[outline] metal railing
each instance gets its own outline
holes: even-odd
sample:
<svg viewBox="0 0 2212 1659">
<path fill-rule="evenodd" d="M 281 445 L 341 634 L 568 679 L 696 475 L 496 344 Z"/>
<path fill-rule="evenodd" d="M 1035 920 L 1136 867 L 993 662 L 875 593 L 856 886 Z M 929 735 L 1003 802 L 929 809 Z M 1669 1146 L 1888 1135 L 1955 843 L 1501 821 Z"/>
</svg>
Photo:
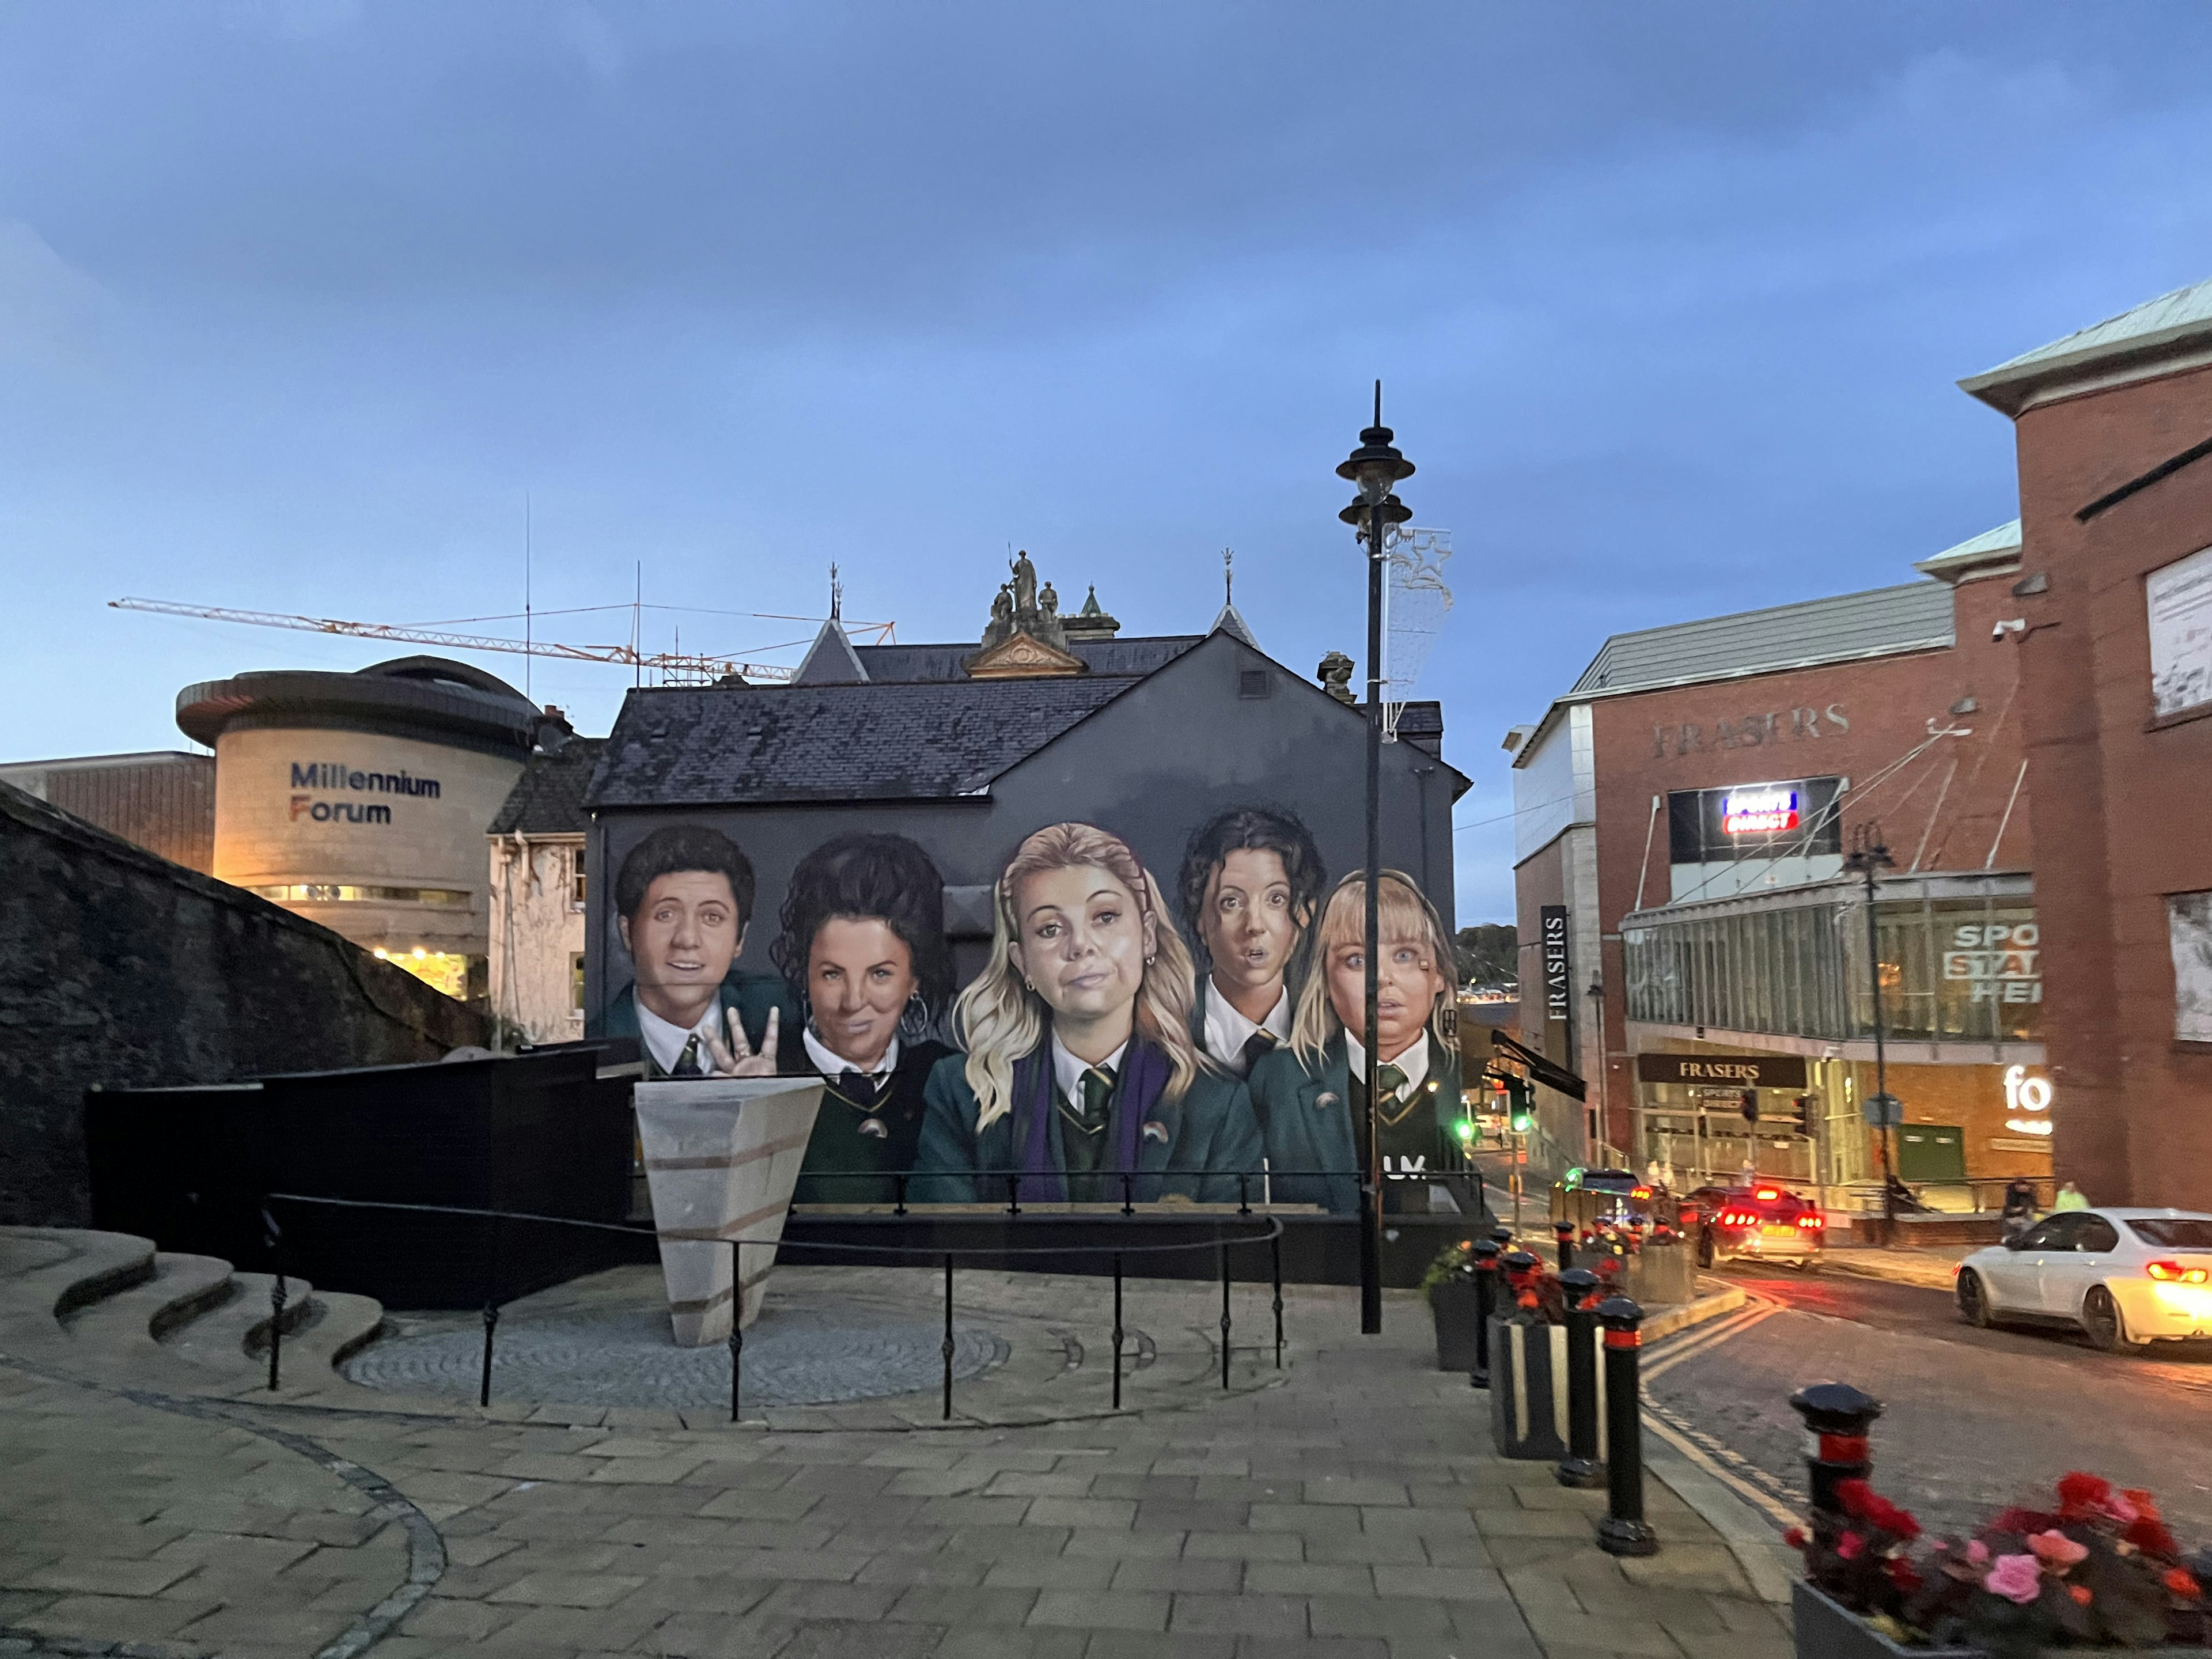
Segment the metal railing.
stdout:
<svg viewBox="0 0 2212 1659">
<path fill-rule="evenodd" d="M 809 1182 L 889 1182 L 893 1194 L 891 1213 L 902 1218 L 914 1213 L 908 1197 L 912 1182 L 951 1178 L 988 1182 L 1006 1190 L 1005 1212 L 1010 1216 L 1023 1215 L 1022 1184 L 1037 1178 L 1036 1171 L 971 1168 L 912 1171 L 803 1170 L 798 1177 L 792 1202 L 796 1206 L 847 1201 L 811 1200 L 804 1195 Z M 1311 1169 L 1282 1170 L 1266 1168 L 1254 1170 L 1178 1172 L 1144 1171 L 1054 1172 L 1065 1182 L 1118 1183 L 1121 1192 L 1120 1215 L 1130 1218 L 1137 1213 L 1136 1186 L 1140 1182 L 1159 1182 L 1192 1174 L 1201 1179 L 1234 1175 L 1237 1184 L 1237 1215 L 1255 1214 L 1254 1196 L 1257 1190 L 1261 1209 L 1273 1207 L 1271 1188 L 1274 1181 L 1291 1179 L 1358 1179 L 1357 1170 Z M 1425 1181 L 1449 1187 L 1455 1182 L 1473 1188 L 1476 1218 L 1488 1210 L 1488 1180 L 1467 1156 L 1447 1148 L 1438 1168 L 1405 1176 L 1386 1176 L 1386 1185 Z M 918 1206 L 926 1213 L 949 1207 L 946 1200 L 922 1200 Z M 1146 1205 L 1158 1206 L 1162 1200 L 1146 1200 Z"/>
<path fill-rule="evenodd" d="M 2015 1179 L 2025 1181 L 2033 1188 L 2038 1214 L 2047 1212 L 2055 1202 L 2057 1183 L 2056 1176 L 2021 1176 L 1948 1178 L 1901 1182 L 1923 1213 L 1964 1216 L 1991 1216 L 2002 1212 L 2004 1193 Z M 1830 1188 L 1836 1199 L 1831 1207 L 1838 1210 L 1876 1214 L 1883 1212 L 1882 1184 L 1878 1181 L 1853 1182 Z"/>
<path fill-rule="evenodd" d="M 1212 1250 L 1218 1254 L 1221 1278 L 1220 1348 L 1222 1389 L 1231 1387 L 1231 1248 L 1264 1243 L 1270 1248 L 1274 1369 L 1281 1370 L 1284 1347 L 1280 1218 L 1269 1216 L 1263 1228 L 1226 1237 L 1215 1221 L 1211 1238 L 1160 1243 L 1060 1243 L 1036 1246 L 904 1246 L 735 1238 L 669 1241 L 728 1245 L 732 1251 L 731 1422 L 741 1421 L 744 1247 L 868 1255 L 894 1260 L 942 1260 L 944 1273 L 943 1421 L 953 1418 L 955 1264 L 957 1256 L 1039 1257 L 1078 1255 L 1111 1257 L 1114 1287 L 1112 1410 L 1121 1410 L 1124 1258 Z M 489 1224 L 490 1279 L 483 1309 L 483 1343 L 478 1401 L 480 1407 L 490 1407 L 495 1332 L 502 1306 L 496 1294 L 502 1223 L 542 1224 L 659 1241 L 652 1227 L 483 1208 L 275 1193 L 264 1196 L 262 1212 L 272 1268 L 269 1391 L 280 1389 L 283 1315 L 289 1291 L 283 1262 L 283 1231 L 275 1217 L 277 1205 L 441 1215 L 484 1220 Z M 1207 1218 L 1194 1215 L 1180 1224 L 1207 1225 Z M 1010 1214 L 1019 1216 L 1018 1194 L 1010 1194 Z"/>
</svg>

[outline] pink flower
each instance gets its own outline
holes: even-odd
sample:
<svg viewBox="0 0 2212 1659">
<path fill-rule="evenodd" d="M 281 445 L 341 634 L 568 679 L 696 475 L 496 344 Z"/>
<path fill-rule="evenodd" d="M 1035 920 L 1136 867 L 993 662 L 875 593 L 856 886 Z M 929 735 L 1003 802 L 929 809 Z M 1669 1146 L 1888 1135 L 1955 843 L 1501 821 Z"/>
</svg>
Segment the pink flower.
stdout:
<svg viewBox="0 0 2212 1659">
<path fill-rule="evenodd" d="M 1969 1565 L 1978 1568 L 1987 1565 L 1990 1559 L 1990 1553 L 1986 1545 L 1978 1539 L 1968 1542 L 1966 1547 L 1965 1559 Z"/>
<path fill-rule="evenodd" d="M 2032 1535 L 2025 1540 L 2036 1558 L 2056 1572 L 2061 1573 L 2086 1559 L 2088 1553 L 2087 1547 L 2071 1540 L 2056 1528 Z"/>
<path fill-rule="evenodd" d="M 1839 1535 L 1835 1551 L 1840 1559 L 1847 1562 L 1858 1559 L 1864 1552 L 1865 1541 L 1862 1535 L 1854 1531 L 1845 1531 Z"/>
<path fill-rule="evenodd" d="M 1998 1557 L 1984 1582 L 1986 1589 L 2021 1606 L 2035 1601 L 2040 1593 L 2040 1572 L 2035 1555 L 2024 1553 Z"/>
<path fill-rule="evenodd" d="M 2140 1518 L 2140 1512 L 2135 1505 L 2124 1497 L 2115 1497 L 2106 1500 L 2102 1506 L 2103 1515 L 2124 1527 L 2131 1524 Z"/>
</svg>

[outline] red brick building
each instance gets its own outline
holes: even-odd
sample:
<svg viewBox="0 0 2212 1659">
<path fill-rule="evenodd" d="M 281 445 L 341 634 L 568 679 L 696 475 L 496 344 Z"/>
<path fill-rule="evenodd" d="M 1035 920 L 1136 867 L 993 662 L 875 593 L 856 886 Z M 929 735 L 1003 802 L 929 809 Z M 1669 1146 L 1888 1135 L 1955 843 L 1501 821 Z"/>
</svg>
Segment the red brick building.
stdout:
<svg viewBox="0 0 2212 1659">
<path fill-rule="evenodd" d="M 2212 280 L 2152 301 L 1960 383 L 2015 422 L 2024 542 L 2019 579 L 2002 585 L 2007 641 L 2023 676 L 2019 717 L 2029 770 L 2048 944 L 2049 1025 L 2057 1168 L 2098 1201 L 2212 1207 Z"/>
<path fill-rule="evenodd" d="M 2018 533 L 2008 525 L 1921 562 L 1922 581 L 1615 636 L 1539 721 L 1512 732 L 1524 1037 L 1591 1082 L 1588 1114 L 1547 1095 L 1542 1115 L 1556 1161 L 1606 1159 L 1732 1173 L 1744 1166 L 1827 1186 L 1871 1181 L 1879 1165 L 1862 1104 L 1876 1090 L 1863 889 L 1842 869 L 1861 826 L 1875 826 L 1895 860 L 1876 896 L 1890 1090 L 1907 1108 L 1894 1150 L 1907 1179 L 1958 1183 L 1951 1205 L 1971 1202 L 1965 1180 L 2051 1170 L 2032 824 L 2023 764 L 2019 649 L 1996 626 L 2017 611 Z"/>
</svg>

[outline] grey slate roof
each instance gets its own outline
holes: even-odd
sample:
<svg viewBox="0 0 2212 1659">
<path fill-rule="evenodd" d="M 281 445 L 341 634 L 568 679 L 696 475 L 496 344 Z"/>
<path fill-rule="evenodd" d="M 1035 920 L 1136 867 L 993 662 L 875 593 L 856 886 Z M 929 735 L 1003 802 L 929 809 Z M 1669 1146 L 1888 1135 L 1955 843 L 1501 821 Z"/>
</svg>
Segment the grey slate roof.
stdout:
<svg viewBox="0 0 2212 1659">
<path fill-rule="evenodd" d="M 605 747 L 606 739 L 573 737 L 556 753 L 533 752 L 489 830 L 493 836 L 520 832 L 526 835 L 583 834 L 590 826 L 584 804 L 593 771 Z"/>
<path fill-rule="evenodd" d="M 939 644 L 856 646 L 853 649 L 871 681 L 878 683 L 956 682 L 965 679 L 963 663 L 981 649 L 979 642 L 971 641 Z M 1088 664 L 1092 675 L 1138 676 L 1152 672 L 1201 642 L 1205 635 L 1167 636 L 1140 636 L 1070 641 L 1068 649 Z"/>
<path fill-rule="evenodd" d="M 1622 634 L 1609 638 L 1568 695 L 1569 698 L 1729 678 L 1790 668 L 1950 646 L 1954 641 L 1953 591 L 1942 581 L 1923 581 Z"/>
<path fill-rule="evenodd" d="M 2212 277 L 2157 297 L 1957 383 L 1963 390 L 2008 413 L 2018 413 L 2039 386 L 2067 377 L 2089 366 L 2140 357 L 2200 337 L 2212 337 Z"/>
<path fill-rule="evenodd" d="M 854 653 L 854 647 L 839 623 L 834 619 L 825 622 L 790 683 L 797 684 L 851 684 L 866 681 L 871 677 Z"/>
<path fill-rule="evenodd" d="M 649 689 L 632 691 L 618 717 L 586 801 L 589 806 L 690 806 L 819 800 L 949 799 L 975 791 L 1139 682 L 1139 676 L 1097 674 L 1053 679 L 961 680 L 885 686 L 871 665 L 870 684 Z"/>
</svg>

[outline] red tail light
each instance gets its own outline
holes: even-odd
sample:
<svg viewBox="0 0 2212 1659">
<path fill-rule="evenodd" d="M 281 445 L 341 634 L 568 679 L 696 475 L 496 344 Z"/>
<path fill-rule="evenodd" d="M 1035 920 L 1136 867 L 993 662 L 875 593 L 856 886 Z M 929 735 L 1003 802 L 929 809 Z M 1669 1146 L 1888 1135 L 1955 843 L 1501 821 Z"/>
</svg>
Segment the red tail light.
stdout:
<svg viewBox="0 0 2212 1659">
<path fill-rule="evenodd" d="M 1817 1214 L 1801 1214 L 1796 1219 L 1796 1224 L 1800 1228 L 1810 1230 L 1820 1230 L 1825 1226 L 1824 1218 Z"/>
<path fill-rule="evenodd" d="M 1651 1188 L 1640 1186 L 1632 1189 L 1631 1196 L 1635 1200 L 1648 1200 L 1651 1195 Z"/>
<path fill-rule="evenodd" d="M 2203 1267 L 2184 1267 L 2182 1263 L 2168 1261 L 2157 1261 L 2148 1263 L 2146 1270 L 2149 1277 L 2156 1280 L 2191 1284 L 2203 1284 L 2212 1278 L 2212 1272 Z"/>
<path fill-rule="evenodd" d="M 1755 1199 L 1764 1201 L 1771 1201 L 1778 1199 L 1781 1195 L 1778 1189 L 1759 1188 L 1755 1191 L 1754 1195 Z"/>
</svg>

